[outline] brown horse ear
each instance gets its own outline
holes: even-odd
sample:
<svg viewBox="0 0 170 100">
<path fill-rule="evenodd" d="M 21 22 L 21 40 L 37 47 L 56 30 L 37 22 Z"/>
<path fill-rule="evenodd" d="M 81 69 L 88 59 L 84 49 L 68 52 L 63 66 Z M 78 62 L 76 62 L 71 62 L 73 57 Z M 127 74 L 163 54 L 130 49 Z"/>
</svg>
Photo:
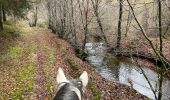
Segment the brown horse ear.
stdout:
<svg viewBox="0 0 170 100">
<path fill-rule="evenodd" d="M 61 67 L 60 69 L 59 67 L 56 79 L 58 85 L 59 84 L 63 82 L 69 82 L 65 76 L 64 72 Z"/>
<path fill-rule="evenodd" d="M 79 78 L 82 82 L 83 86 L 84 89 L 87 85 L 88 83 L 88 73 L 85 71 L 84 71 Z"/>
</svg>

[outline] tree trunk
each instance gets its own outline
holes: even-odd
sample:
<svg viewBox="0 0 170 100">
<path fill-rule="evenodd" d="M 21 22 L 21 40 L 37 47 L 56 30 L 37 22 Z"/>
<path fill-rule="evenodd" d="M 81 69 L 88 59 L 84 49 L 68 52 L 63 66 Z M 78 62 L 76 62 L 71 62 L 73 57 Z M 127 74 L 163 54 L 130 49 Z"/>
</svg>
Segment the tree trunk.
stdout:
<svg viewBox="0 0 170 100">
<path fill-rule="evenodd" d="M 162 43 L 163 45 L 162 34 L 162 7 L 161 0 L 158 0 L 158 12 L 159 26 L 159 31 L 160 45 L 160 55 L 163 56 L 162 51 L 163 46 Z M 160 74 L 159 81 L 159 89 L 158 96 L 158 100 L 162 100 L 162 90 L 163 76 L 163 69 L 159 69 L 162 71 L 159 71 L 159 76 Z"/>
<path fill-rule="evenodd" d="M 3 25 L 2 16 L 2 5 L 0 3 L 0 31 L 4 30 L 3 29 Z"/>
<path fill-rule="evenodd" d="M 72 28 L 73 32 L 72 30 L 74 37 L 74 41 L 76 45 L 77 43 L 77 36 L 75 26 L 74 13 L 74 9 L 73 0 L 71 0 L 71 14 L 72 24 Z"/>
<path fill-rule="evenodd" d="M 162 90 L 163 78 L 163 71 L 164 70 L 160 69 L 159 74 L 159 89 L 158 96 L 158 100 L 162 100 Z"/>
<path fill-rule="evenodd" d="M 86 50 L 85 49 L 85 44 L 87 43 L 87 39 L 88 29 L 88 20 L 89 6 L 89 0 L 85 1 L 87 2 L 87 5 L 86 10 L 84 6 L 85 15 L 85 25 L 83 26 L 84 28 L 84 36 L 85 36 L 82 47 L 82 51 Z M 81 57 L 85 56 L 83 55 L 83 53 Z M 83 20 L 83 19 L 82 18 L 82 20 Z"/>
<path fill-rule="evenodd" d="M 51 29 L 52 29 L 52 15 L 51 2 L 48 0 L 47 3 L 48 16 L 48 28 Z"/>
<path fill-rule="evenodd" d="M 123 0 L 119 0 L 120 7 L 119 11 L 119 15 L 118 28 L 117 38 L 117 42 L 116 47 L 119 48 L 120 48 L 121 36 L 121 24 L 122 20 L 123 8 Z"/>
<path fill-rule="evenodd" d="M 131 17 L 130 6 L 129 8 L 128 17 L 127 21 L 126 30 L 125 37 L 127 37 L 130 25 L 131 21 Z"/>
<path fill-rule="evenodd" d="M 103 26 L 101 20 L 99 16 L 98 7 L 99 9 L 99 1 L 97 0 L 96 1 L 95 3 L 93 0 L 91 0 L 93 7 L 95 16 L 96 16 L 97 23 L 98 23 L 100 30 L 102 34 L 102 38 L 103 38 L 106 44 L 108 44 L 108 42 L 104 32 Z"/>
<path fill-rule="evenodd" d="M 6 12 L 4 8 L 5 7 L 2 7 L 3 17 L 3 18 L 4 23 L 7 19 L 6 18 Z"/>
<path fill-rule="evenodd" d="M 159 32 L 160 46 L 160 51 L 162 54 L 162 50 L 163 46 L 162 43 L 163 45 L 162 36 L 162 9 L 161 0 L 158 0 L 158 12 L 159 26 Z"/>
<path fill-rule="evenodd" d="M 38 8 L 36 4 L 34 15 L 34 21 L 33 25 L 34 27 L 37 26 L 38 16 Z"/>
</svg>

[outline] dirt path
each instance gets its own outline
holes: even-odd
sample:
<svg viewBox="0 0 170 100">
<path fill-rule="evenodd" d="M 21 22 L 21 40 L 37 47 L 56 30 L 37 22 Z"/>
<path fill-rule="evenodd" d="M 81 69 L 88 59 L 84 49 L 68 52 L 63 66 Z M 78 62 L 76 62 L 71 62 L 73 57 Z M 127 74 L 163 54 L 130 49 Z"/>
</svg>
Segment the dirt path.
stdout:
<svg viewBox="0 0 170 100">
<path fill-rule="evenodd" d="M 5 52 L 0 51 L 1 55 L 0 64 L 0 93 L 1 94 L 0 99 L 6 100 L 10 98 L 15 100 L 16 99 L 23 99 L 42 100 L 46 99 L 47 100 L 51 100 L 55 94 L 55 90 L 56 86 L 55 80 L 58 67 L 62 67 L 64 70 L 68 78 L 78 78 L 81 73 L 85 70 L 88 72 L 90 81 L 89 82 L 86 92 L 84 96 L 85 100 L 141 100 L 148 99 L 143 96 L 135 91 L 131 89 L 127 86 L 107 81 L 98 74 L 95 71 L 92 67 L 85 63 L 75 56 L 74 48 L 66 41 L 59 38 L 48 30 L 43 29 L 33 28 L 32 29 L 28 28 L 25 33 L 18 38 L 17 43 L 8 46 L 13 49 L 5 48 L 8 49 L 3 51 Z"/>
<path fill-rule="evenodd" d="M 34 36 L 36 37 L 37 52 L 37 58 L 36 75 L 37 73 L 36 78 L 35 86 L 37 87 L 35 87 L 37 95 L 37 99 L 42 100 L 46 97 L 47 90 L 45 88 L 45 84 L 47 80 L 46 81 L 46 76 L 44 70 L 44 63 L 45 63 L 44 61 L 46 60 L 45 53 L 43 46 L 44 45 L 39 45 L 44 43 L 41 41 L 43 39 L 39 39 L 41 38 L 37 36 L 39 35 Z"/>
</svg>

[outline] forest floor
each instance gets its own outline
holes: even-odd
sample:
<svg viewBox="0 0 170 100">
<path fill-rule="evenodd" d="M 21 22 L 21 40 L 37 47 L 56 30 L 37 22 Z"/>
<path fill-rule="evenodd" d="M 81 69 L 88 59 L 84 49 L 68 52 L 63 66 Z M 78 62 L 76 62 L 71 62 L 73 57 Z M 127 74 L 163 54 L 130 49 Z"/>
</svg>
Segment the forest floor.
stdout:
<svg viewBox="0 0 170 100">
<path fill-rule="evenodd" d="M 61 39 L 54 34 L 49 31 L 49 30 L 41 28 L 30 28 L 25 25 L 14 25 L 11 28 L 11 23 L 7 23 L 5 26 L 5 31 L 0 34 L 0 95 L 0 100 L 6 100 L 10 99 L 15 100 L 21 99 L 36 100 L 50 100 L 54 97 L 56 89 L 56 79 L 55 81 L 57 71 L 60 66 L 64 71 L 69 79 L 76 78 L 85 70 L 89 73 L 89 82 L 84 96 L 85 100 L 147 100 L 149 99 L 129 87 L 125 85 L 120 84 L 107 81 L 98 74 L 95 71 L 91 66 L 84 62 L 80 59 L 76 57 L 73 47 L 69 43 L 62 39 Z"/>
</svg>

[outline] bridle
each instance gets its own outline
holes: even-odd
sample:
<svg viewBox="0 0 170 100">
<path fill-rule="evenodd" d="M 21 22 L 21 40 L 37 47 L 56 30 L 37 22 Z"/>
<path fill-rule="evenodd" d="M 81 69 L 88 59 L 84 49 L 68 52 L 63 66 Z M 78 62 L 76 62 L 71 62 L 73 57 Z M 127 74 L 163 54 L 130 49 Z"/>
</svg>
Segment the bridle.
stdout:
<svg viewBox="0 0 170 100">
<path fill-rule="evenodd" d="M 83 84 L 81 80 L 73 80 L 69 82 L 62 82 L 58 84 L 57 91 L 59 91 L 64 85 L 68 84 L 72 87 L 74 87 L 78 89 L 80 92 L 82 96 L 83 94 Z"/>
</svg>

